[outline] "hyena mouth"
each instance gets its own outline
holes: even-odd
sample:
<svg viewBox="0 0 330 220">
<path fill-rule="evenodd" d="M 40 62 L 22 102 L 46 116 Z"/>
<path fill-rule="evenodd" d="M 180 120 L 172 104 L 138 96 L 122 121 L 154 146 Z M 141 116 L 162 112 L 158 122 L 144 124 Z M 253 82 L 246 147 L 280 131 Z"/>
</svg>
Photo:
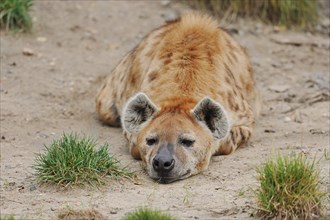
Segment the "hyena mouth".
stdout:
<svg viewBox="0 0 330 220">
<path fill-rule="evenodd" d="M 189 170 L 188 168 L 187 172 L 182 175 L 176 177 L 172 177 L 168 176 L 169 177 L 163 176 L 165 177 L 161 177 L 153 178 L 159 183 L 166 184 L 174 182 L 180 180 L 184 179 L 190 176 L 191 172 L 190 168 Z"/>
</svg>

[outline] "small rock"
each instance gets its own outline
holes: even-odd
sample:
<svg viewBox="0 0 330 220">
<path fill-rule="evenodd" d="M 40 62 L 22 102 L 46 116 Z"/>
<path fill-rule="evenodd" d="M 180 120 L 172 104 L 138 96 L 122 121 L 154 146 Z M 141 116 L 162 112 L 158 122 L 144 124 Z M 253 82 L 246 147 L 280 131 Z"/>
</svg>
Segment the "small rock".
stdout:
<svg viewBox="0 0 330 220">
<path fill-rule="evenodd" d="M 166 21 L 171 21 L 175 20 L 179 18 L 179 13 L 177 11 L 173 10 L 168 10 L 170 11 L 166 11 L 166 12 L 161 14 L 161 18 L 162 16 L 165 20 Z"/>
<path fill-rule="evenodd" d="M 113 210 L 112 211 L 111 209 L 110 214 L 117 214 L 117 211 Z"/>
<path fill-rule="evenodd" d="M 289 90 L 289 85 L 275 84 L 273 86 L 272 84 L 269 88 L 269 90 L 279 93 L 281 93 L 285 92 Z"/>
<path fill-rule="evenodd" d="M 323 17 L 325 18 L 320 19 L 320 23 L 323 27 L 328 28 L 329 28 L 330 24 L 330 19 L 327 17 Z"/>
<path fill-rule="evenodd" d="M 285 123 L 286 122 L 290 122 L 291 120 L 291 118 L 287 116 L 284 118 Z"/>
<path fill-rule="evenodd" d="M 50 209 L 51 211 L 55 211 L 56 209 L 52 207 Z"/>
<path fill-rule="evenodd" d="M 30 187 L 30 191 L 34 191 L 38 189 L 37 188 L 35 185 L 31 185 Z"/>
<path fill-rule="evenodd" d="M 23 55 L 28 56 L 33 56 L 34 55 L 34 51 L 32 49 L 28 48 L 24 48 L 22 51 Z"/>
<path fill-rule="evenodd" d="M 18 185 L 18 190 L 19 192 L 23 192 L 25 188 L 24 185 L 20 185 L 19 187 Z"/>
<path fill-rule="evenodd" d="M 47 38 L 45 37 L 37 37 L 36 39 L 37 41 L 42 43 L 47 41 Z"/>
<path fill-rule="evenodd" d="M 267 133 L 275 133 L 275 130 L 269 129 L 265 129 L 264 132 Z"/>
<path fill-rule="evenodd" d="M 163 0 L 160 2 L 162 6 L 165 6 L 163 7 L 169 6 L 170 2 L 170 0 Z"/>
</svg>

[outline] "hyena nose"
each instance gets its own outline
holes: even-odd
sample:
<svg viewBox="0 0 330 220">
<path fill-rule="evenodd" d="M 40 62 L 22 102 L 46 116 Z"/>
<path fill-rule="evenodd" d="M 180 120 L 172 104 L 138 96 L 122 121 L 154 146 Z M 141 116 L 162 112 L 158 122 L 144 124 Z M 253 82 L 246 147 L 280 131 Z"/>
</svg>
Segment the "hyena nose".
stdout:
<svg viewBox="0 0 330 220">
<path fill-rule="evenodd" d="M 163 173 L 167 173 L 171 171 L 174 167 L 175 161 L 172 156 L 158 155 L 153 159 L 153 167 L 156 172 Z"/>
</svg>

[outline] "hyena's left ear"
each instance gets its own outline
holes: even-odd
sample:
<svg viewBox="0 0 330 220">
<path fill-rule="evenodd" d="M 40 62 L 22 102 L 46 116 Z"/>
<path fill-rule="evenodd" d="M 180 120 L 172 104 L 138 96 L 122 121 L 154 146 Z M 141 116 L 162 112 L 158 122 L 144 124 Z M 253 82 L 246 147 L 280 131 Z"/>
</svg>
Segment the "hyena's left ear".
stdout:
<svg viewBox="0 0 330 220">
<path fill-rule="evenodd" d="M 214 138 L 220 139 L 226 136 L 228 132 L 229 128 L 229 125 L 228 118 L 223 108 L 220 104 L 208 97 L 205 97 L 196 105 L 192 111 L 193 115 L 195 116 L 197 120 L 202 122 L 203 123 L 210 129 L 213 134 Z"/>
<path fill-rule="evenodd" d="M 158 110 L 157 108 L 144 93 L 138 93 L 129 100 L 124 109 L 124 111 L 122 119 L 122 123 L 123 127 L 127 132 L 131 133 L 135 133 L 139 131 L 142 124 L 146 122 L 153 117 Z"/>
</svg>

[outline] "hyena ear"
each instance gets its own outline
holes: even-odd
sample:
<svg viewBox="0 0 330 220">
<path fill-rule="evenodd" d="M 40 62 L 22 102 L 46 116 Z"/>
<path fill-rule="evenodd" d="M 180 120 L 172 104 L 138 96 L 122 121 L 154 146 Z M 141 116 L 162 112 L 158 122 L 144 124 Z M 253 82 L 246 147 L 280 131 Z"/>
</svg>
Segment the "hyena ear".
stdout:
<svg viewBox="0 0 330 220">
<path fill-rule="evenodd" d="M 224 138 L 227 134 L 229 129 L 229 125 L 228 118 L 225 111 L 221 105 L 210 98 L 209 97 L 205 97 L 196 105 L 192 111 L 197 120 L 202 122 L 203 123 L 210 129 L 213 134 L 214 137 L 218 139 Z"/>
<path fill-rule="evenodd" d="M 126 131 L 130 133 L 134 133 L 138 132 L 142 124 L 152 118 L 158 110 L 157 108 L 144 93 L 138 93 L 129 100 L 124 109 L 124 111 L 122 119 L 122 123 L 123 127 Z"/>
</svg>

